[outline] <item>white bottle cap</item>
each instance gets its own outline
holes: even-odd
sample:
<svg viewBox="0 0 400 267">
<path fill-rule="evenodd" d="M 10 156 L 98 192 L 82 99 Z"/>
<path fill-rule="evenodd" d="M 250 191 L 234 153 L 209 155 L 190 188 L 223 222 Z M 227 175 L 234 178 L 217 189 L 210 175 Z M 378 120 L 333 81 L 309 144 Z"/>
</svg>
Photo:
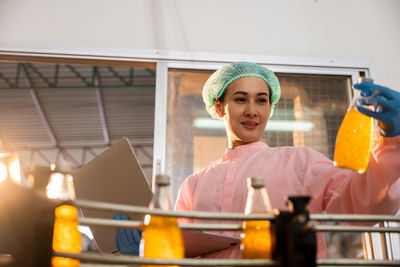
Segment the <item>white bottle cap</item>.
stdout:
<svg viewBox="0 0 400 267">
<path fill-rule="evenodd" d="M 374 81 L 372 78 L 362 77 L 359 78 L 359 83 L 365 82 L 369 82 L 373 83 Z"/>
<path fill-rule="evenodd" d="M 254 188 L 260 188 L 264 187 L 264 177 L 260 176 L 255 176 L 251 177 L 251 186 Z"/>
<path fill-rule="evenodd" d="M 167 175 L 157 175 L 156 178 L 156 184 L 159 186 L 168 186 L 170 183 L 170 177 Z"/>
<path fill-rule="evenodd" d="M 357 102 L 358 100 L 361 96 L 361 91 L 359 90 L 355 90 L 354 88 L 354 95 L 352 100 L 347 110 L 348 111 L 356 107 L 357 106 Z M 370 78 L 364 77 L 359 77 L 359 79 L 358 83 L 367 82 L 373 82 L 374 80 Z"/>
</svg>

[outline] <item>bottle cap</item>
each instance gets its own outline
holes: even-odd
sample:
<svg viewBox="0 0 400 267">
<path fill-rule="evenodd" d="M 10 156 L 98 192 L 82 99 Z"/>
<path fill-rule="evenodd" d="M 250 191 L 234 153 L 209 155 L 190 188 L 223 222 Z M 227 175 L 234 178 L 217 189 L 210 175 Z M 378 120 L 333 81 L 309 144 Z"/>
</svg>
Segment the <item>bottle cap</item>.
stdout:
<svg viewBox="0 0 400 267">
<path fill-rule="evenodd" d="M 156 184 L 159 186 L 166 186 L 170 184 L 170 177 L 167 175 L 157 175 L 156 178 Z"/>
<path fill-rule="evenodd" d="M 351 101 L 349 106 L 347 110 L 348 111 L 356 107 L 357 106 L 357 102 L 358 100 L 361 96 L 361 91 L 359 90 L 354 90 L 354 95 L 352 101 Z M 371 78 L 363 77 L 359 77 L 359 79 L 358 83 L 367 82 L 371 82 L 372 84 L 374 80 Z"/>
<path fill-rule="evenodd" d="M 374 81 L 372 78 L 362 77 L 359 78 L 359 83 L 365 82 L 369 82 L 373 83 Z"/>
<path fill-rule="evenodd" d="M 58 172 L 64 174 L 71 174 L 72 170 L 72 165 L 65 161 L 60 161 L 56 163 L 54 167 L 50 168 L 55 172 Z"/>
<path fill-rule="evenodd" d="M 264 187 L 264 177 L 260 176 L 255 176 L 251 177 L 251 186 L 254 188 L 260 188 Z"/>
</svg>

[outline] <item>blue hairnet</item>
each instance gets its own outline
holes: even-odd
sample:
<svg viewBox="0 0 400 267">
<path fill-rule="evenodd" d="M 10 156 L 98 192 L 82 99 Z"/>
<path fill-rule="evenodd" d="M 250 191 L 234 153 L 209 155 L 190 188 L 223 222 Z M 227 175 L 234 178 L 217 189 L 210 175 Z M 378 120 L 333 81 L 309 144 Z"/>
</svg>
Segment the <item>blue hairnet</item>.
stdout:
<svg viewBox="0 0 400 267">
<path fill-rule="evenodd" d="M 252 76 L 261 78 L 267 82 L 271 90 L 272 98 L 271 111 L 270 118 L 272 115 L 276 104 L 279 100 L 281 93 L 279 82 L 277 78 L 273 72 L 267 68 L 257 64 L 248 62 L 237 62 L 222 67 L 212 74 L 204 85 L 202 93 L 204 103 L 209 114 L 215 119 L 220 119 L 220 118 L 215 111 L 214 106 L 214 99 L 218 99 L 232 82 L 240 78 Z"/>
</svg>

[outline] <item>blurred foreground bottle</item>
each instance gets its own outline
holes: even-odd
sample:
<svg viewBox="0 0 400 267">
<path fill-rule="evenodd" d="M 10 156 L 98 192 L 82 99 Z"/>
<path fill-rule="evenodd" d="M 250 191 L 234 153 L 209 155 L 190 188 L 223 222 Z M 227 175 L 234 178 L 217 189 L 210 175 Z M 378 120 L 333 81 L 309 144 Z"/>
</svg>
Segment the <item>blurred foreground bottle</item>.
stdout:
<svg viewBox="0 0 400 267">
<path fill-rule="evenodd" d="M 4 181 L 9 182 L 7 181 L 11 181 L 16 184 L 23 185 L 19 160 L 17 153 L 5 152 L 0 152 L 0 184 Z"/>
<path fill-rule="evenodd" d="M 374 121 L 372 117 L 369 117 L 361 113 L 356 110 L 357 101 L 360 97 L 360 90 L 355 90 L 353 99 L 341 124 L 337 135 L 334 156 L 334 165 L 338 167 L 346 168 L 358 171 L 360 173 L 364 173 L 367 168 L 372 149 L 374 134 Z M 362 77 L 359 82 L 372 82 L 374 80 Z"/>
<path fill-rule="evenodd" d="M 162 216 L 146 215 L 145 220 L 145 227 L 142 235 L 142 239 L 140 244 L 139 255 L 148 258 L 177 259 L 184 259 L 184 245 L 181 231 L 178 225 L 176 218 Z M 156 175 L 156 188 L 155 193 L 149 207 L 151 209 L 156 209 L 171 210 L 170 200 L 168 190 L 169 182 L 169 176 L 163 175 Z"/>
<path fill-rule="evenodd" d="M 273 251 L 275 248 L 275 234 L 270 221 L 262 221 L 251 220 L 243 222 L 243 232 L 241 236 L 241 243 L 240 247 L 243 259 L 271 259 Z M 264 214 L 272 213 L 272 210 L 267 192 L 264 186 L 264 177 L 252 177 L 247 180 L 249 190 L 245 210 L 245 215 L 256 213 L 266 213 Z"/>
<path fill-rule="evenodd" d="M 33 180 L 22 174 L 17 153 L 9 152 L 0 153 L 0 266 L 15 267 L 23 266 L 24 267 L 51 267 L 53 229 L 54 221 L 54 211 L 56 204 L 48 199 L 43 195 L 37 194 L 31 187 Z M 47 181 L 50 175 L 48 172 Z"/>
<path fill-rule="evenodd" d="M 53 250 L 57 252 L 74 253 L 81 253 L 81 236 L 78 230 L 78 213 L 77 208 L 69 203 L 67 203 L 60 206 L 55 209 L 55 219 L 53 237 Z M 73 178 L 71 174 L 71 168 L 69 164 L 65 162 L 61 162 L 56 164 L 53 172 L 50 177 L 49 183 L 46 189 L 48 198 L 59 199 L 67 202 L 75 199 L 75 192 L 73 182 Z M 78 267 L 80 263 L 79 260 L 61 257 L 52 257 L 52 267 Z"/>
</svg>

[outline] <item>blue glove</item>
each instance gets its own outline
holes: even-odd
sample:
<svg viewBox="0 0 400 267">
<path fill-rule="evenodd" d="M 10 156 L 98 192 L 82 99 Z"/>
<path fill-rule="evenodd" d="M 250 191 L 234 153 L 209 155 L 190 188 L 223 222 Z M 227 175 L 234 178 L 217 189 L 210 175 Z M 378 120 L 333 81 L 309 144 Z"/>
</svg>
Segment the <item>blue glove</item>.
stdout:
<svg viewBox="0 0 400 267">
<path fill-rule="evenodd" d="M 142 231 L 140 230 L 135 229 L 117 228 L 116 231 L 116 244 L 117 248 L 122 254 L 126 254 L 139 255 L 139 245 L 141 238 Z M 131 220 L 128 216 L 120 214 L 115 214 L 112 219 L 119 220 Z"/>
<path fill-rule="evenodd" d="M 362 113 L 366 115 L 374 118 L 378 120 L 379 130 L 382 136 L 390 137 L 399 136 L 400 134 L 400 93 L 386 87 L 382 86 L 369 82 L 362 82 L 362 83 L 354 85 L 354 88 L 361 90 L 361 97 L 358 102 L 357 110 Z M 375 111 L 370 110 L 363 106 L 374 105 L 375 107 Z"/>
</svg>

